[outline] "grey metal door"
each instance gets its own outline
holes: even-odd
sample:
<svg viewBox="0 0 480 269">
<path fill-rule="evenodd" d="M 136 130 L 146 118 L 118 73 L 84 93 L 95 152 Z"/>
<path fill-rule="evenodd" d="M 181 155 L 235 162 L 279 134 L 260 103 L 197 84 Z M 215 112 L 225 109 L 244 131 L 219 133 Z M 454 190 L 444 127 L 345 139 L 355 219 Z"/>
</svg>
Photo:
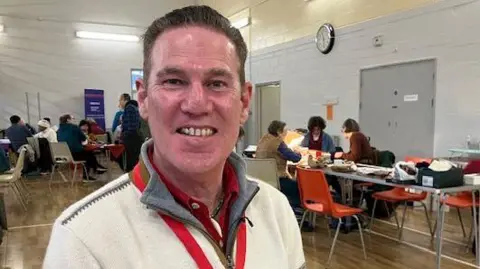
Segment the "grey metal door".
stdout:
<svg viewBox="0 0 480 269">
<path fill-rule="evenodd" d="M 258 135 L 258 140 L 262 136 L 267 133 L 268 127 L 273 120 L 280 120 L 280 116 L 281 110 L 280 111 L 281 94 L 280 83 L 276 83 L 274 84 L 256 86 L 256 97 L 258 117 L 258 125 L 257 129 Z"/>
<path fill-rule="evenodd" d="M 395 153 L 397 160 L 401 160 L 408 156 L 433 157 L 434 119 L 435 78 L 436 64 L 435 60 L 420 61 L 380 67 L 361 71 L 361 95 L 360 124 L 366 135 L 371 137 L 372 145 L 381 150 L 390 150 Z"/>
</svg>

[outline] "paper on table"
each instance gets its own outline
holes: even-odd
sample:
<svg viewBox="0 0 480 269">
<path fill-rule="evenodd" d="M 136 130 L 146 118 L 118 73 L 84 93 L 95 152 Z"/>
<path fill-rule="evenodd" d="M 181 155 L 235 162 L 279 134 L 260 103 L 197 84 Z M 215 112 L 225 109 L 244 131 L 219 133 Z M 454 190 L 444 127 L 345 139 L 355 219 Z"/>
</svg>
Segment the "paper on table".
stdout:
<svg viewBox="0 0 480 269">
<path fill-rule="evenodd" d="M 250 145 L 243 151 L 252 152 L 256 152 L 257 148 L 257 146 L 255 145 Z"/>
</svg>

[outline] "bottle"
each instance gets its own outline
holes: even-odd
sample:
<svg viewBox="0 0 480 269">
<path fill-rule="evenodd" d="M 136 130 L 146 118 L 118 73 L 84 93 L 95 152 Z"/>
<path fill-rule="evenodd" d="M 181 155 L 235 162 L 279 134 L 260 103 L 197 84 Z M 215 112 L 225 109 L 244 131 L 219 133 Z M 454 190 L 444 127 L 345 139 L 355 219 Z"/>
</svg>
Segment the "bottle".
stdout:
<svg viewBox="0 0 480 269">
<path fill-rule="evenodd" d="M 466 149 L 470 149 L 471 147 L 471 137 L 469 134 L 466 138 Z"/>
</svg>

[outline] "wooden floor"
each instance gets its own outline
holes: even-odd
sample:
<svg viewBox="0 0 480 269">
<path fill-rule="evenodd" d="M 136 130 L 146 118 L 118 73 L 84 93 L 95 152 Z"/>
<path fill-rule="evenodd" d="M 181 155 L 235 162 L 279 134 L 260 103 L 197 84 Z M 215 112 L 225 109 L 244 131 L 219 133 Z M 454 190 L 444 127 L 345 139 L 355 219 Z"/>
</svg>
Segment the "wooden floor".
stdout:
<svg viewBox="0 0 480 269">
<path fill-rule="evenodd" d="M 21 269 L 32 269 L 41 268 L 53 221 L 66 207 L 89 193 L 102 186 L 102 182 L 85 184 L 80 182 L 72 189 L 69 184 L 61 183 L 53 184 L 52 189 L 48 188 L 48 177 L 25 180 L 29 190 L 32 194 L 32 199 L 28 206 L 28 213 L 24 212 L 9 191 L 5 196 L 9 228 L 0 247 L 0 268 Z M 392 222 L 382 221 L 376 221 L 371 235 L 365 234 L 368 259 L 364 260 L 362 256 L 360 238 L 357 231 L 347 234 L 340 233 L 332 261 L 331 268 L 345 269 L 360 268 L 376 269 L 381 268 L 398 269 L 402 268 L 415 269 L 435 268 L 435 257 L 422 209 L 408 210 L 407 219 L 405 223 L 404 238 L 402 242 L 396 241 L 396 228 Z M 466 252 L 465 243 L 457 216 L 454 212 L 446 215 L 442 267 L 456 269 L 473 268 L 474 257 L 470 252 Z M 324 218 L 318 217 L 317 226 L 315 232 L 303 233 L 304 248 L 307 261 L 307 268 L 325 268 L 331 242 L 326 227 Z M 471 218 L 468 211 L 463 214 L 468 234 Z M 114 177 L 119 176 L 120 172 L 117 168 L 114 173 Z M 102 175 L 99 179 L 106 181 L 106 175 Z M 398 208 L 400 214 L 402 208 Z"/>
</svg>

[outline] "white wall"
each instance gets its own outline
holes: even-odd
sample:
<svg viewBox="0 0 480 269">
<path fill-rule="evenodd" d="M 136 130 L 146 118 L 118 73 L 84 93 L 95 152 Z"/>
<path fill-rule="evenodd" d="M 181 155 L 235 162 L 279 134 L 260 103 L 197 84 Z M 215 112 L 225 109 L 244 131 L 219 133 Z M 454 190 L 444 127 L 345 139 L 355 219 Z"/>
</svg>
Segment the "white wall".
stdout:
<svg viewBox="0 0 480 269">
<path fill-rule="evenodd" d="M 436 112 L 434 146 L 434 156 L 444 156 L 448 154 L 448 148 L 462 146 L 467 135 L 480 137 L 480 35 L 476 34 L 480 28 L 480 0 L 456 0 L 444 1 L 425 7 L 380 18 L 337 30 L 337 39 L 333 51 L 328 55 L 324 55 L 317 51 L 312 36 L 253 52 L 246 69 L 249 77 L 255 83 L 262 83 L 270 81 L 281 81 L 282 89 L 282 118 L 291 128 L 304 127 L 311 115 L 325 115 L 324 96 L 339 96 L 339 105 L 334 108 L 334 120 L 328 123 L 327 131 L 334 135 L 339 135 L 342 121 L 348 117 L 359 118 L 359 69 L 367 67 L 428 58 L 437 58 Z M 382 33 L 384 37 L 384 45 L 378 48 L 372 47 L 372 37 Z"/>
<path fill-rule="evenodd" d="M 36 92 L 40 92 L 41 117 L 49 116 L 56 124 L 61 114 L 72 113 L 78 118 L 82 118 L 84 114 L 83 92 L 85 88 L 104 89 L 107 129 L 110 125 L 117 110 L 118 98 L 121 93 L 130 93 L 130 68 L 142 68 L 142 44 L 78 39 L 74 37 L 74 30 L 85 30 L 105 32 L 136 34 L 141 35 L 150 22 L 176 7 L 194 3 L 194 0 L 172 0 L 158 1 L 140 0 L 135 2 L 124 0 L 105 0 L 101 1 L 89 0 L 77 1 L 13 0 L 2 0 L 0 4 L 0 23 L 5 24 L 5 33 L 0 33 L 0 129 L 9 126 L 9 117 L 13 114 L 17 114 L 27 120 L 26 98 L 24 93 L 29 92 L 29 103 L 31 123 L 35 126 L 39 118 Z"/>
</svg>

